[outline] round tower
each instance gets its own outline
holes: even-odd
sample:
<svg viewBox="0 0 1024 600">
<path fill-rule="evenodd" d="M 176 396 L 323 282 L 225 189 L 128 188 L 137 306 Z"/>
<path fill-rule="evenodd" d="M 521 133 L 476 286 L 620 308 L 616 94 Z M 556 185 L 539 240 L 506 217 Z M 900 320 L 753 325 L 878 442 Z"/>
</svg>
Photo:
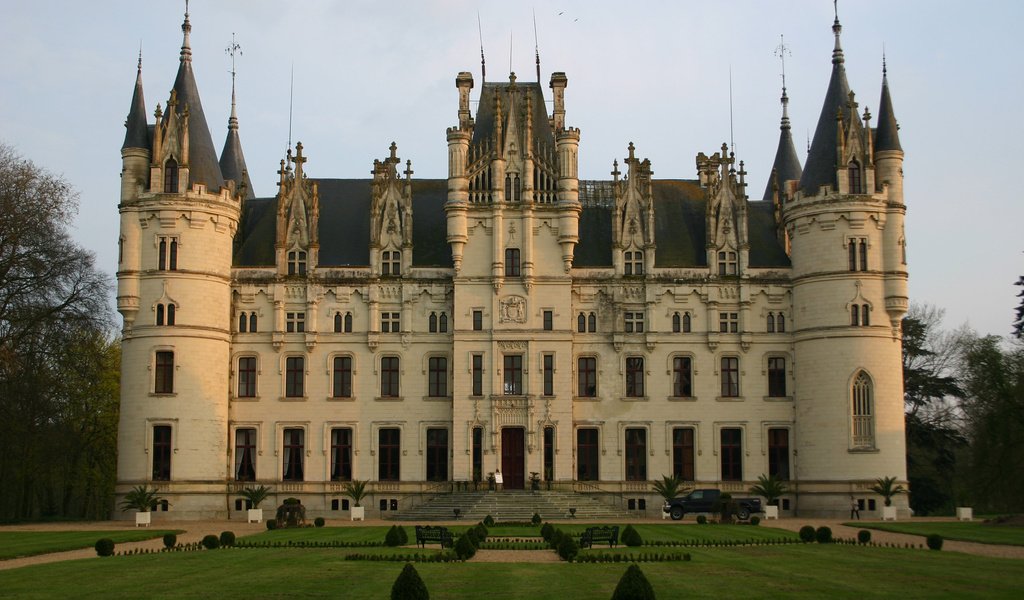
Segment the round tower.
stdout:
<svg viewBox="0 0 1024 600">
<path fill-rule="evenodd" d="M 795 470 L 798 514 L 836 516 L 849 512 L 850 499 L 863 500 L 869 515 L 882 515 L 882 499 L 869 490 L 877 478 L 894 477 L 906 487 L 906 464 L 900 320 L 906 308 L 905 268 L 895 273 L 890 270 L 899 250 L 894 243 L 902 233 L 903 203 L 893 203 L 882 182 L 892 176 L 892 166 L 881 147 L 873 147 L 868 111 L 861 120 L 846 78 L 840 39 L 841 27 L 837 18 L 834 24 L 835 43 L 831 80 L 797 193 L 787 201 L 781 214 L 791 242 L 795 371 Z M 903 281 L 903 294 L 895 293 L 890 280 Z M 899 510 L 907 510 L 906 495 L 894 500 Z"/>
<path fill-rule="evenodd" d="M 118 305 L 124 317 L 117 490 L 119 496 L 139 485 L 154 487 L 168 501 L 173 518 L 206 518 L 225 515 L 224 483 L 227 478 L 228 402 L 230 322 L 230 277 L 233 237 L 239 220 L 240 200 L 225 188 L 192 71 L 189 41 L 190 24 L 186 13 L 179 71 L 165 113 L 158 112 L 151 140 L 145 118 L 137 123 L 135 100 L 129 120 L 129 134 L 145 140 L 124 151 L 124 177 L 133 177 L 138 185 L 122 184 L 121 221 L 121 256 Z M 145 170 L 135 163 L 146 157 Z"/>
</svg>

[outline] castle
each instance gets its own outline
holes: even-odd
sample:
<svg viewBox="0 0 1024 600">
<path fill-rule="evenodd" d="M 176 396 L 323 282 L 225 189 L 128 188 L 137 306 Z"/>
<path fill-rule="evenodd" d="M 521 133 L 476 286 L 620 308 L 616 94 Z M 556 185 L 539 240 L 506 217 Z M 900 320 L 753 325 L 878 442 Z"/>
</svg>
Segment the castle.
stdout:
<svg viewBox="0 0 1024 600">
<path fill-rule="evenodd" d="M 744 493 L 763 473 L 789 480 L 782 514 L 835 515 L 848 510 L 851 496 L 878 510 L 869 488 L 878 477 L 893 476 L 906 485 L 900 321 L 908 306 L 901 145 L 884 70 L 876 124 L 858 108 L 846 78 L 837 17 L 830 79 L 805 166 L 794 151 L 783 88 L 780 137 L 769 183 L 760 200 L 749 200 L 744 167 L 727 148 L 696 156 L 696 180 L 655 179 L 632 145 L 608 181 L 580 180 L 577 168 L 581 131 L 567 124 L 566 74 L 550 75 L 551 115 L 540 80 L 480 81 L 476 114 L 470 108 L 475 82 L 470 72 L 456 75 L 457 121 L 447 130 L 448 178 L 417 180 L 393 143 L 366 181 L 318 178 L 300 143 L 281 162 L 277 196 L 256 197 L 246 169 L 234 103 L 223 150 L 217 154 L 193 74 L 188 13 L 178 72 L 170 97 L 149 122 L 139 66 L 122 152 L 117 304 L 124 321 L 117 494 L 144 483 L 160 490 L 168 518 L 222 518 L 244 508 L 236 493 L 246 485 L 267 484 L 280 497 L 298 497 L 314 515 L 346 517 L 345 481 L 368 480 L 375 506 L 401 512 L 412 498 L 469 487 L 500 470 L 506 488 L 523 488 L 534 478 L 610 500 L 637 499 L 658 507 L 650 482 L 675 473 L 691 485 Z"/>
</svg>

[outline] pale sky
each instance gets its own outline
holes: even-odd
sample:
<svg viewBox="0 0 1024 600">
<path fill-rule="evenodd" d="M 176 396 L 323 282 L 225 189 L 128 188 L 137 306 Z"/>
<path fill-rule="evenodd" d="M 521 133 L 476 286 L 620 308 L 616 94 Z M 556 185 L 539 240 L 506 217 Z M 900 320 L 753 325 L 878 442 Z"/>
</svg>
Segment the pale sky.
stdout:
<svg viewBox="0 0 1024 600">
<path fill-rule="evenodd" d="M 535 80 L 533 13 L 535 9 L 544 86 L 553 70 L 567 73 L 566 123 L 581 129 L 580 177 L 605 180 L 632 140 L 640 157 L 650 158 L 656 178 L 695 178 L 695 154 L 713 152 L 730 139 L 730 68 L 732 75 L 732 126 L 738 158 L 746 162 L 751 200 L 760 200 L 779 138 L 781 65 L 774 53 L 782 34 L 789 49 L 785 66 L 794 136 L 802 163 L 821 108 L 831 68 L 833 4 L 830 0 L 619 2 L 587 0 L 526 3 L 448 0 L 375 2 L 235 0 L 191 1 L 193 67 L 216 148 L 223 147 L 230 107 L 231 61 L 225 51 L 234 33 L 243 53 L 236 61 L 240 137 L 257 196 L 271 197 L 288 140 L 290 72 L 294 64 L 293 140 L 304 144 L 307 174 L 315 178 L 365 178 L 395 140 L 400 158 L 412 160 L 415 177 L 445 178 L 447 165 L 445 129 L 457 122 L 456 73 L 471 71 L 480 90 L 479 12 L 489 80 L 507 80 L 510 60 L 520 82 Z M 1024 272 L 1024 203 L 1015 174 L 1022 168 L 1024 53 L 1020 40 L 1024 3 L 1014 1 L 848 0 L 839 4 L 848 79 L 860 103 L 877 116 L 883 45 L 903 149 L 911 300 L 945 307 L 948 329 L 966 322 L 981 333 L 1008 334 L 1017 302 L 1015 282 Z M 82 194 L 73 236 L 96 254 L 99 267 L 112 275 L 116 268 L 120 154 L 141 43 L 147 111 L 166 103 L 177 70 L 184 3 L 172 1 L 3 1 L 0 42 L 5 64 L 0 76 L 0 139 L 39 165 L 63 176 Z"/>
</svg>

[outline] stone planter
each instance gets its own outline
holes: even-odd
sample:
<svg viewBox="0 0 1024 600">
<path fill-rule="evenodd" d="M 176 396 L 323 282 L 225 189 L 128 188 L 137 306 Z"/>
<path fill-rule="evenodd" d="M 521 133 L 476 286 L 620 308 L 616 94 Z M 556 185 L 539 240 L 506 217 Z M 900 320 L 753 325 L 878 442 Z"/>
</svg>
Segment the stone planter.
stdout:
<svg viewBox="0 0 1024 600">
<path fill-rule="evenodd" d="M 361 506 L 353 506 L 350 510 L 351 521 L 357 521 L 355 520 L 363 521 L 365 518 L 365 507 Z"/>
<path fill-rule="evenodd" d="M 766 505 L 764 509 L 765 520 L 772 519 L 779 519 L 779 507 L 775 505 Z"/>
<path fill-rule="evenodd" d="M 883 506 L 882 511 L 882 520 L 897 520 L 897 516 L 896 507 L 892 506 Z"/>
<path fill-rule="evenodd" d="M 252 523 L 263 523 L 263 510 L 258 508 L 247 509 L 247 522 Z"/>
<path fill-rule="evenodd" d="M 147 512 L 137 512 L 135 516 L 135 522 L 137 527 L 142 526 L 150 527 L 151 523 L 151 512 L 145 511 Z"/>
<path fill-rule="evenodd" d="M 973 521 L 973 509 L 970 507 L 956 507 L 956 514 L 957 520 L 962 521 Z"/>
</svg>

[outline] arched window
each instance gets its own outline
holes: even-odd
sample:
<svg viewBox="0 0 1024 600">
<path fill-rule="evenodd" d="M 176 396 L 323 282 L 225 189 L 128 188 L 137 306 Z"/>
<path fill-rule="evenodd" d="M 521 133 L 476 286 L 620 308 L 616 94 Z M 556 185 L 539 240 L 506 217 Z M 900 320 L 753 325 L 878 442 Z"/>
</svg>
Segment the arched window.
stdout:
<svg viewBox="0 0 1024 600">
<path fill-rule="evenodd" d="M 167 304 L 167 325 L 171 326 L 175 325 L 175 316 L 176 308 L 174 304 Z"/>
<path fill-rule="evenodd" d="M 681 332 L 681 318 L 679 312 L 673 314 L 672 319 L 672 330 L 675 334 Z"/>
<path fill-rule="evenodd" d="M 345 314 L 344 321 L 344 333 L 351 333 L 353 326 L 353 320 L 351 312 Z"/>
<path fill-rule="evenodd" d="M 588 318 L 588 331 L 592 333 L 596 331 L 596 313 L 590 312 Z"/>
<path fill-rule="evenodd" d="M 683 315 L 683 333 L 687 333 L 691 332 L 691 317 L 688 312 Z"/>
<path fill-rule="evenodd" d="M 165 164 L 164 177 L 164 193 L 178 193 L 178 185 L 179 173 L 178 164 L 174 158 L 169 158 Z"/>
<path fill-rule="evenodd" d="M 873 448 L 875 444 L 873 416 L 873 392 L 871 380 L 865 372 L 861 371 L 854 380 L 851 391 L 852 403 L 852 442 L 854 447 L 863 448 Z"/>
<path fill-rule="evenodd" d="M 239 314 L 238 327 L 238 332 L 243 333 L 247 332 L 247 321 L 248 321 L 246 313 L 243 312 Z"/>
<path fill-rule="evenodd" d="M 773 313 L 769 313 L 767 316 L 766 331 L 769 333 L 775 333 L 775 317 Z"/>
<path fill-rule="evenodd" d="M 160 326 L 164 325 L 165 321 L 165 313 L 163 304 L 157 304 L 156 309 L 156 325 Z"/>
<path fill-rule="evenodd" d="M 856 304 L 852 304 L 850 311 L 850 326 L 860 326 L 860 307 Z"/>
<path fill-rule="evenodd" d="M 258 323 L 257 314 L 254 312 L 250 314 L 249 325 L 249 331 L 254 333 L 258 331 L 258 326 L 257 328 Z"/>
<path fill-rule="evenodd" d="M 577 332 L 582 333 L 586 332 L 586 318 L 585 314 L 581 312 L 577 318 Z"/>
<path fill-rule="evenodd" d="M 785 318 L 783 314 L 779 313 L 776 320 L 776 326 L 777 332 L 781 333 L 785 333 Z"/>
<path fill-rule="evenodd" d="M 849 193 L 854 194 L 859 194 L 863 193 L 862 177 L 860 165 L 857 160 L 853 160 L 848 164 Z"/>
<path fill-rule="evenodd" d="M 343 319 L 340 313 L 336 313 L 334 316 L 333 323 L 334 332 L 342 332 L 343 323 Z"/>
<path fill-rule="evenodd" d="M 428 331 L 431 333 L 437 333 L 437 314 L 432 312 L 429 316 L 429 320 Z"/>
<path fill-rule="evenodd" d="M 861 306 L 861 325 L 866 327 L 870 325 L 869 316 L 869 305 L 865 304 Z"/>
<path fill-rule="evenodd" d="M 439 317 L 439 325 L 438 329 L 440 333 L 448 333 L 448 318 L 446 313 L 441 313 Z"/>
</svg>

